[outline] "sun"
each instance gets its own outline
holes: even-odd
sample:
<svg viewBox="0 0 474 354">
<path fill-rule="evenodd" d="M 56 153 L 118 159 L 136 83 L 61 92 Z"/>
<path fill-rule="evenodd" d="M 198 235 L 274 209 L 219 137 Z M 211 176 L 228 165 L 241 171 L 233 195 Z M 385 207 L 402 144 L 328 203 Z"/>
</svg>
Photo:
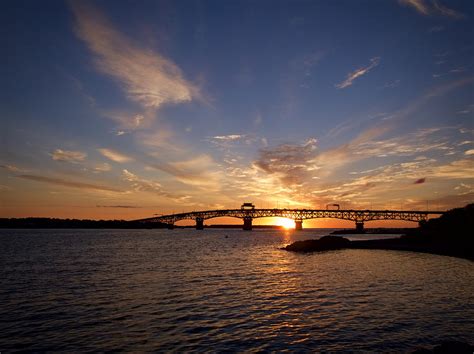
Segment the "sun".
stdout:
<svg viewBox="0 0 474 354">
<path fill-rule="evenodd" d="M 285 218 L 279 218 L 277 222 L 277 225 L 281 226 L 285 229 L 293 229 L 295 228 L 295 224 L 294 220 Z"/>
</svg>

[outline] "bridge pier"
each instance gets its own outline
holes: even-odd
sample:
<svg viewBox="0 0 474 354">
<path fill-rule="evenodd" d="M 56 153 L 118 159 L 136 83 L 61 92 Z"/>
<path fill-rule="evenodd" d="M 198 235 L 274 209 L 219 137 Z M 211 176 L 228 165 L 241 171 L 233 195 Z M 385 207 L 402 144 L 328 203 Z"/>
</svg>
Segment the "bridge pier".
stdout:
<svg viewBox="0 0 474 354">
<path fill-rule="evenodd" d="M 252 230 L 252 218 L 247 216 L 248 217 L 244 217 L 243 231 L 244 230 Z"/>
<path fill-rule="evenodd" d="M 203 230 L 204 228 L 204 219 L 202 218 L 196 218 L 196 230 Z"/>
<path fill-rule="evenodd" d="M 295 230 L 299 230 L 297 231 L 303 230 L 303 220 L 295 220 Z"/>
<path fill-rule="evenodd" d="M 356 221 L 356 227 L 355 229 L 357 233 L 365 233 L 364 226 L 364 222 L 360 221 Z"/>
</svg>

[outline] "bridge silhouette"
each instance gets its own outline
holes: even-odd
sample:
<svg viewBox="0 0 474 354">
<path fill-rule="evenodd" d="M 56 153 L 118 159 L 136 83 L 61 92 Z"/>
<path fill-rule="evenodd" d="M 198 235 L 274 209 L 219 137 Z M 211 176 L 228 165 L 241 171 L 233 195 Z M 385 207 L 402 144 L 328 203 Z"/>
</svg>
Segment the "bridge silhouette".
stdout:
<svg viewBox="0 0 474 354">
<path fill-rule="evenodd" d="M 280 208 L 268 209 L 244 208 L 244 206 L 240 209 L 228 209 L 216 210 L 196 211 L 165 215 L 136 220 L 137 222 L 150 223 L 158 222 L 167 224 L 172 228 L 176 222 L 183 220 L 194 220 L 196 224 L 196 229 L 200 230 L 204 229 L 204 221 L 210 219 L 220 217 L 231 217 L 243 219 L 243 230 L 252 230 L 252 220 L 257 218 L 272 217 L 281 217 L 295 220 L 295 230 L 303 230 L 303 220 L 326 218 L 331 218 L 354 221 L 356 230 L 362 232 L 364 231 L 364 222 L 379 220 L 399 220 L 415 222 L 419 223 L 427 220 L 430 215 L 441 215 L 445 212 L 437 211 L 413 211 L 391 210 L 357 210 L 351 209 L 347 210 L 301 209 L 278 209 Z"/>
</svg>

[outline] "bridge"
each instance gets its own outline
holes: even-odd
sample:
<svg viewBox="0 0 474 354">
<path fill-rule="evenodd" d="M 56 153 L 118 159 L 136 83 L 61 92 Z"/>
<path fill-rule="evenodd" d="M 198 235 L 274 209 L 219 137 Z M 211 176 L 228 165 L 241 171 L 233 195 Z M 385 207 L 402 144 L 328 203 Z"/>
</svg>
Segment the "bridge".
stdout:
<svg viewBox="0 0 474 354">
<path fill-rule="evenodd" d="M 295 230 L 303 230 L 303 220 L 323 218 L 331 218 L 354 221 L 357 231 L 364 232 L 364 222 L 379 220 L 399 220 L 415 222 L 419 223 L 428 220 L 429 215 L 441 215 L 445 212 L 435 211 L 412 211 L 390 210 L 356 210 L 352 209 L 348 210 L 294 209 L 256 209 L 250 204 L 251 208 L 245 208 L 245 203 L 241 209 L 230 209 L 216 210 L 196 211 L 174 214 L 157 216 L 149 218 L 137 220 L 137 222 L 150 223 L 159 222 L 167 224 L 172 228 L 175 222 L 189 219 L 195 221 L 197 230 L 204 230 L 204 221 L 210 219 L 220 217 L 231 217 L 243 219 L 243 230 L 252 230 L 252 220 L 257 218 L 272 217 L 281 217 L 295 220 Z"/>
</svg>

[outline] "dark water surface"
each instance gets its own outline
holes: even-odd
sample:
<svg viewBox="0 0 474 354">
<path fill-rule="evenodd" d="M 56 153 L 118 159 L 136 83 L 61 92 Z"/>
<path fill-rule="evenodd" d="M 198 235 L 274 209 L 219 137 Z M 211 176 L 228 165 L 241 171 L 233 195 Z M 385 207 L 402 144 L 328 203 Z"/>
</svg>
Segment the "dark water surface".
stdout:
<svg viewBox="0 0 474 354">
<path fill-rule="evenodd" d="M 474 343 L 474 267 L 471 261 L 449 257 L 396 251 L 346 250 L 306 255 L 289 253 L 278 249 L 294 240 L 315 237 L 328 231 L 308 230 L 298 233 L 273 230 L 242 231 L 241 230 L 0 230 L 0 352 L 14 349 L 75 351 L 96 350 L 125 350 L 129 351 L 170 350 L 255 351 L 259 350 L 330 351 L 346 350 L 407 351 L 419 346 L 430 346 L 451 338 Z"/>
</svg>

